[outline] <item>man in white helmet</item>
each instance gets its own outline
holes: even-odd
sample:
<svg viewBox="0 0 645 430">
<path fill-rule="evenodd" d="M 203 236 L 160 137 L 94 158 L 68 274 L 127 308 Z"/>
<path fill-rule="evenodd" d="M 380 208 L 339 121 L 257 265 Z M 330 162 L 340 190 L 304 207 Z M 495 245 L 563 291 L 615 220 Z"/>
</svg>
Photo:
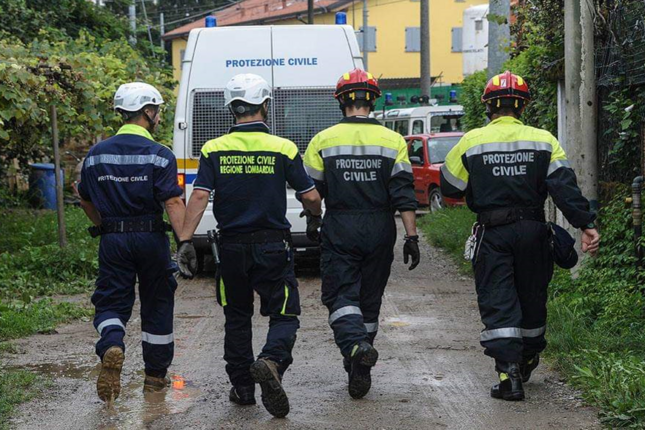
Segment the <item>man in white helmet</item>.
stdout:
<svg viewBox="0 0 645 430">
<path fill-rule="evenodd" d="M 300 305 L 291 247 L 290 225 L 286 218 L 286 183 L 296 191 L 305 208 L 315 215 L 321 214 L 321 200 L 313 182 L 306 173 L 297 147 L 293 142 L 270 134 L 266 122 L 272 90 L 263 77 L 243 73 L 232 78 L 225 89 L 225 103 L 235 118 L 235 124 L 226 135 L 205 143 L 202 150 L 197 177 L 187 209 L 178 255 L 179 269 L 185 276 L 192 277 L 196 270 L 196 256 L 191 241 L 212 193 L 214 217 L 218 220 L 220 265 L 217 276 L 217 296 L 225 315 L 225 351 L 226 369 L 233 386 L 230 392 L 230 400 L 241 405 L 255 404 L 255 383 L 261 384 L 263 405 L 275 417 L 285 417 L 289 411 L 289 401 L 281 384 L 284 373 L 293 360 L 291 354 L 299 324 Z M 261 298 L 260 314 L 271 317 L 266 344 L 255 362 L 252 346 L 252 323 L 254 290 Z"/>
<path fill-rule="evenodd" d="M 84 161 L 79 188 L 82 207 L 95 226 L 90 230 L 93 236 L 100 235 L 99 260 L 99 273 L 92 301 L 95 306 L 94 325 L 100 336 L 95 350 L 103 362 L 97 383 L 98 397 L 109 404 L 118 397 L 120 392 L 120 376 L 125 350 L 124 335 L 135 299 L 135 282 L 139 280 L 143 357 L 145 364 L 144 391 L 160 390 L 168 385 L 167 370 L 172 361 L 174 352 L 173 321 L 174 294 L 177 284 L 173 274 L 177 267 L 171 262 L 169 242 L 166 232 L 170 230 L 163 218 L 164 208 L 168 214 L 173 229 L 179 233 L 183 224 L 185 207 L 181 199 L 182 189 L 178 186 L 176 160 L 171 150 L 153 141 L 152 134 L 160 122 L 160 105 L 164 103 L 161 94 L 151 85 L 136 82 L 121 85 L 114 96 L 114 109 L 122 115 L 125 123 L 116 134 L 92 147 Z"/>
</svg>

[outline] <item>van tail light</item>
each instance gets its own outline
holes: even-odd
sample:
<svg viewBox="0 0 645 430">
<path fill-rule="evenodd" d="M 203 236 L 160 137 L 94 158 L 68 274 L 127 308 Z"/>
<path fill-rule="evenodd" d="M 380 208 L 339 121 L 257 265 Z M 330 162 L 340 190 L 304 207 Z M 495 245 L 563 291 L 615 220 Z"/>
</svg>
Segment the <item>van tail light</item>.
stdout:
<svg viewBox="0 0 645 430">
<path fill-rule="evenodd" d="M 181 199 L 185 202 L 186 195 L 185 192 L 185 174 L 183 173 L 178 173 L 177 178 L 179 187 L 181 188 L 183 192 L 182 191 Z"/>
</svg>

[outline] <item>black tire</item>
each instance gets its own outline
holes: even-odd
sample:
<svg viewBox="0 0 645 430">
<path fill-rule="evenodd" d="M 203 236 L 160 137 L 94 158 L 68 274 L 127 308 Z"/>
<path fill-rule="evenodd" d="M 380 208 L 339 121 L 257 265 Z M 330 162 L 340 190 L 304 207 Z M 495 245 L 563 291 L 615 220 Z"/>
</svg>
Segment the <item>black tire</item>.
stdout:
<svg viewBox="0 0 645 430">
<path fill-rule="evenodd" d="M 445 208 L 445 202 L 441 190 L 437 187 L 430 189 L 429 194 L 429 208 L 432 213 L 436 212 Z"/>
</svg>

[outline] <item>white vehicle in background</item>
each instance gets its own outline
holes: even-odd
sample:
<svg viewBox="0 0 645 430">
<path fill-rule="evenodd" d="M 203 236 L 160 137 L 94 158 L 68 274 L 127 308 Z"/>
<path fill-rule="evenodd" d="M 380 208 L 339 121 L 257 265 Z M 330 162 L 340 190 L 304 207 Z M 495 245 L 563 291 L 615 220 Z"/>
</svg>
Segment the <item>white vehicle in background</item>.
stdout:
<svg viewBox="0 0 645 430">
<path fill-rule="evenodd" d="M 182 73 L 175 116 L 173 149 L 178 163 L 179 184 L 184 187 L 186 200 L 190 197 L 196 176 L 201 148 L 205 142 L 227 133 L 233 122 L 232 114 L 224 107 L 224 87 L 233 76 L 242 73 L 252 73 L 262 76 L 273 88 L 268 123 L 272 133 L 295 142 L 303 155 L 312 137 L 322 130 L 338 123 L 343 116 L 333 96 L 337 81 L 344 73 L 355 68 L 362 68 L 362 59 L 353 28 L 345 25 L 290 25 L 286 26 L 243 26 L 200 28 L 191 31 L 182 63 Z M 310 242 L 306 237 L 306 220 L 299 217 L 302 207 L 295 197 L 295 192 L 289 188 L 287 199 L 287 217 L 292 226 L 293 245 L 297 255 L 318 253 L 318 244 Z M 194 244 L 203 263 L 203 254 L 210 252 L 206 232 L 217 228 L 210 203 L 195 233 Z"/>
<path fill-rule="evenodd" d="M 388 128 L 394 130 L 404 136 L 412 135 L 442 133 L 449 132 L 457 132 L 462 131 L 461 118 L 464 114 L 463 106 L 459 105 L 447 105 L 443 106 L 425 106 L 410 108 L 394 109 L 375 112 L 371 115 Z"/>
</svg>

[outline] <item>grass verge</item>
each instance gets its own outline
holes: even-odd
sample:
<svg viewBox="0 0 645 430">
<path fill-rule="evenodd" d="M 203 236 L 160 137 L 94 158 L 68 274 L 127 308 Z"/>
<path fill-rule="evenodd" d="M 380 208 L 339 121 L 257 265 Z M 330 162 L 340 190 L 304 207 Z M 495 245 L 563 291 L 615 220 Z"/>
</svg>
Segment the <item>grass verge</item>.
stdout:
<svg viewBox="0 0 645 430">
<path fill-rule="evenodd" d="M 463 258 L 465 242 L 471 233 L 473 224 L 476 220 L 476 216 L 471 211 L 464 207 L 456 207 L 454 208 L 448 208 L 434 213 L 430 213 L 420 218 L 418 224 L 421 230 L 430 243 L 445 250 L 453 259 L 458 266 L 461 274 L 472 274 L 472 267 L 471 263 Z"/>
<path fill-rule="evenodd" d="M 15 406 L 32 398 L 38 393 L 40 384 L 42 382 L 42 378 L 35 374 L 27 371 L 17 370 L 2 370 L 0 373 L 0 430 L 9 429 L 8 419 Z"/>
</svg>

